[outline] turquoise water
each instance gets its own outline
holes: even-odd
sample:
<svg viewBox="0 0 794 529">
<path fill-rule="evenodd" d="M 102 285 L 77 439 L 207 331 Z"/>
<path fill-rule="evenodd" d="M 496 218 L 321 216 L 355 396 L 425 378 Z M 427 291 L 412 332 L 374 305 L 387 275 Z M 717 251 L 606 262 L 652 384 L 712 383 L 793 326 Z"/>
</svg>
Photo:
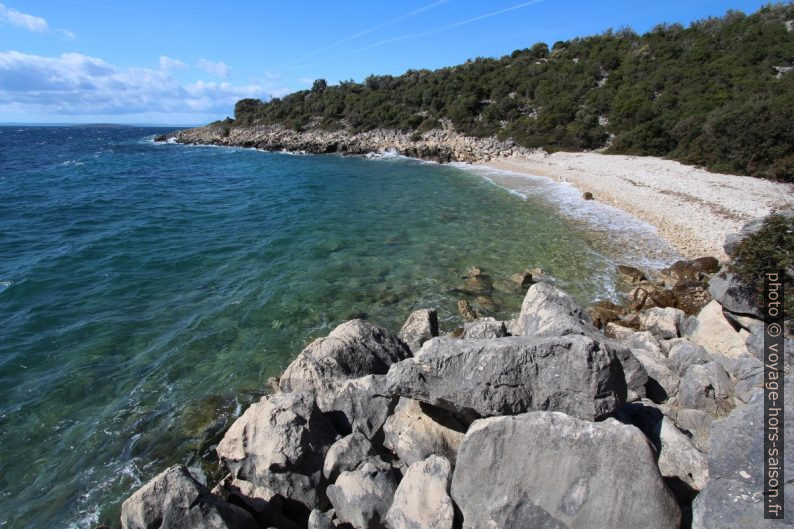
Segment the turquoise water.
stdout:
<svg viewBox="0 0 794 529">
<path fill-rule="evenodd" d="M 540 195 L 522 199 L 465 170 L 386 156 L 377 159 L 310 156 L 152 143 L 156 129 L 69 127 L 0 127 L 0 447 L 0 528 L 92 527 L 98 523 L 117 524 L 119 503 L 130 491 L 171 463 L 180 462 L 214 471 L 213 446 L 231 418 L 264 391 L 266 378 L 278 374 L 307 342 L 351 317 L 362 316 L 396 331 L 412 309 L 437 306 L 445 330 L 458 326 L 455 305 L 466 268 L 477 264 L 496 279 L 496 316 L 505 317 L 518 310 L 523 293 L 509 286 L 508 276 L 527 267 L 541 266 L 582 302 L 615 295 L 614 262 L 647 263 L 610 237 L 591 233 L 582 219 L 565 218 L 552 202 Z"/>
</svg>

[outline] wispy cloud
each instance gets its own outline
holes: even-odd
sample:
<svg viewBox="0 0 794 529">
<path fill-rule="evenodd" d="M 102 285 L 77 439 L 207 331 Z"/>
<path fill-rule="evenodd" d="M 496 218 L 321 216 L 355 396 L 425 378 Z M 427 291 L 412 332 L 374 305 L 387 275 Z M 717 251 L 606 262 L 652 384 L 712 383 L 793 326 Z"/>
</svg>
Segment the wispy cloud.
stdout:
<svg viewBox="0 0 794 529">
<path fill-rule="evenodd" d="M 5 24 L 18 27 L 33 32 L 42 33 L 46 33 L 50 31 L 47 21 L 41 17 L 24 13 L 12 8 L 7 7 L 0 2 L 0 24 Z"/>
<path fill-rule="evenodd" d="M 306 60 L 318 55 L 323 52 L 381 29 L 415 16 L 421 13 L 450 2 L 452 0 L 438 0 L 416 9 L 412 11 L 385 22 L 356 33 L 345 38 L 327 45 L 296 60 L 288 64 L 287 67 L 293 66 L 305 62 Z"/>
<path fill-rule="evenodd" d="M 210 115 L 222 116 L 230 113 L 236 101 L 245 97 L 266 98 L 269 94 L 261 84 L 234 85 L 228 82 L 202 81 L 184 84 L 175 79 L 167 70 L 141 68 L 121 68 L 101 59 L 77 53 L 67 53 L 52 57 L 9 51 L 0 53 L 0 115 L 51 115 L 72 116 L 104 114 L 119 116 L 146 113 L 205 116 Z"/>
<path fill-rule="evenodd" d="M 177 59 L 171 58 L 164 55 L 160 55 L 159 61 L 160 69 L 165 71 L 172 70 L 183 70 L 187 68 L 187 65 L 183 62 Z"/>
<path fill-rule="evenodd" d="M 68 40 L 76 40 L 76 35 L 72 32 L 68 30 L 63 29 L 59 29 L 58 31 L 62 36 Z"/>
<path fill-rule="evenodd" d="M 211 75 L 223 79 L 227 78 L 231 69 L 224 61 L 213 61 L 202 58 L 197 61 L 197 66 Z"/>
<path fill-rule="evenodd" d="M 385 39 L 363 47 L 359 48 L 331 57 L 326 60 L 334 60 L 389 44 L 406 40 L 428 36 L 473 23 L 489 18 L 497 16 L 542 2 L 544 0 L 531 0 L 505 8 L 463 20 L 424 31 L 412 33 Z"/>
</svg>

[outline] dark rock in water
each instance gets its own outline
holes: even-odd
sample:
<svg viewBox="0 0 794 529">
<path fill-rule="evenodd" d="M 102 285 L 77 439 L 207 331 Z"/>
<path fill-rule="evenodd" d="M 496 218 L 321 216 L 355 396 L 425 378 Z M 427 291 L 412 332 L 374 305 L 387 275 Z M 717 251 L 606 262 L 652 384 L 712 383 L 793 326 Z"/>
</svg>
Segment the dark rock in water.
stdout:
<svg viewBox="0 0 794 529">
<path fill-rule="evenodd" d="M 424 342 L 439 335 L 439 327 L 436 309 L 420 309 L 412 313 L 408 318 L 402 327 L 399 333 L 399 338 L 405 342 L 414 354 L 418 350 Z"/>
<path fill-rule="evenodd" d="M 283 391 L 306 391 L 315 395 L 319 408 L 326 411 L 336 394 L 339 385 L 342 381 L 371 374 L 385 374 L 393 363 L 412 356 L 409 347 L 401 340 L 386 330 L 363 320 L 351 320 L 338 326 L 326 337 L 317 339 L 305 348 L 287 368 L 280 379 L 280 386 Z"/>
<path fill-rule="evenodd" d="M 586 200 L 593 200 L 594 198 L 594 197 L 593 193 L 589 192 L 584 192 L 582 196 L 583 199 Z"/>
<path fill-rule="evenodd" d="M 630 310 L 637 311 L 654 307 L 656 305 L 651 296 L 650 290 L 646 287 L 638 286 L 630 291 L 627 297 L 627 305 Z"/>
<path fill-rule="evenodd" d="M 557 410 L 588 420 L 595 420 L 610 415 L 626 398 L 626 386 L 623 369 L 614 351 L 606 344 L 584 335 L 564 336 L 510 337 L 494 339 L 470 340 L 434 339 L 423 348 L 422 355 L 393 365 L 387 376 L 388 389 L 393 394 L 414 399 L 447 409 L 461 416 L 479 416 L 510 415 L 532 410 Z"/>
<path fill-rule="evenodd" d="M 526 288 L 530 287 L 533 283 L 533 278 L 532 273 L 528 270 L 524 270 L 523 272 L 517 273 L 512 275 L 510 279 L 514 283 L 520 288 Z"/>
<path fill-rule="evenodd" d="M 749 528 L 758 529 L 771 529 L 791 525 L 791 518 L 786 513 L 786 521 L 764 519 L 764 464 L 765 454 L 763 430 L 764 391 L 757 390 L 747 405 L 736 408 L 732 413 L 723 419 L 714 422 L 711 431 L 711 449 L 709 453 L 709 482 L 694 501 L 693 508 L 693 527 L 700 529 Z M 784 436 L 785 440 L 794 439 L 794 396 L 791 391 L 785 391 Z M 794 474 L 794 458 L 788 457 L 779 462 L 784 463 L 783 474 L 788 481 Z M 794 504 L 794 488 L 790 482 L 786 483 L 784 500 L 787 510 Z M 781 382 L 790 388 L 794 382 L 794 377 L 788 376 Z"/>
<path fill-rule="evenodd" d="M 700 281 L 686 280 L 677 283 L 671 290 L 675 300 L 675 307 L 680 309 L 689 315 L 697 315 L 703 307 L 704 307 L 711 301 L 712 297 L 708 289 L 707 285 Z"/>
<path fill-rule="evenodd" d="M 122 529 L 150 529 L 155 527 L 165 529 L 256 529 L 257 525 L 250 513 L 211 494 L 207 488 L 193 478 L 184 465 L 176 465 L 164 471 L 138 490 L 122 504 L 121 513 Z"/>
<path fill-rule="evenodd" d="M 736 275 L 727 271 L 723 271 L 711 278 L 709 285 L 709 292 L 714 299 L 722 305 L 723 309 L 731 312 L 735 314 L 743 314 L 752 316 L 758 318 L 762 318 L 762 310 L 758 308 L 756 303 L 753 297 L 754 293 L 752 288 L 742 283 Z"/>
<path fill-rule="evenodd" d="M 378 458 L 373 457 L 369 459 L 354 471 L 342 473 L 334 485 L 330 485 L 327 490 L 327 494 L 334 508 L 336 517 L 341 521 L 350 524 L 357 529 L 385 529 L 383 522 L 392 503 L 392 499 L 400 481 L 399 473 L 388 464 Z"/>
<path fill-rule="evenodd" d="M 411 399 L 401 398 L 393 414 L 388 418 L 384 427 L 384 447 L 396 454 L 403 463 L 409 466 L 434 454 L 444 456 L 454 464 L 456 455 L 467 426 L 447 411 Z"/>
<path fill-rule="evenodd" d="M 606 326 L 608 323 L 619 320 L 626 312 L 624 308 L 608 300 L 600 300 L 587 309 L 587 313 L 596 328 L 600 329 Z"/>
<path fill-rule="evenodd" d="M 637 268 L 625 265 L 619 265 L 615 268 L 620 278 L 627 282 L 631 284 L 637 284 L 647 279 L 645 273 Z"/>
<path fill-rule="evenodd" d="M 703 279 L 706 274 L 716 273 L 719 269 L 719 263 L 717 259 L 713 257 L 703 257 L 691 260 L 679 260 L 669 267 L 660 271 L 661 276 L 669 280 L 674 284 L 684 281 L 698 281 Z"/>
<path fill-rule="evenodd" d="M 306 516 L 312 508 L 323 508 L 324 502 L 322 471 L 324 458 L 328 449 L 335 440 L 337 433 L 329 421 L 320 413 L 309 393 L 282 393 L 265 397 L 252 405 L 232 425 L 216 448 L 221 463 L 231 472 L 233 477 L 239 477 L 255 485 L 269 489 L 280 495 Z"/>
<path fill-rule="evenodd" d="M 484 318 L 479 318 L 472 322 L 468 322 L 464 324 L 464 329 L 461 338 L 466 339 L 499 338 L 509 336 L 504 322 L 488 317 Z"/>
<path fill-rule="evenodd" d="M 426 459 L 414 463 L 409 467 L 395 493 L 393 502 L 387 514 L 386 525 L 391 529 L 452 529 L 455 515 L 453 502 L 449 496 L 452 468 L 450 462 L 443 457 L 432 455 Z"/>
<path fill-rule="evenodd" d="M 337 441 L 328 449 L 323 466 L 323 476 L 333 483 L 341 472 L 353 470 L 373 453 L 373 446 L 366 436 L 355 430 L 353 433 L 348 435 Z"/>
<path fill-rule="evenodd" d="M 461 445 L 451 487 L 451 496 L 462 512 L 464 529 L 501 528 L 585 529 L 604 528 L 633 528 L 678 529 L 681 515 L 674 497 L 666 487 L 656 466 L 654 454 L 645 436 L 635 427 L 621 424 L 613 419 L 598 423 L 579 420 L 561 413 L 532 412 L 517 416 L 483 419 L 472 424 Z"/>
<path fill-rule="evenodd" d="M 473 321 L 478 318 L 478 314 L 475 310 L 470 304 L 467 300 L 459 300 L 457 304 L 458 310 L 462 318 L 466 321 Z"/>
<path fill-rule="evenodd" d="M 484 311 L 491 313 L 497 312 L 499 308 L 495 301 L 489 296 L 485 296 L 481 295 L 476 297 L 476 301 L 480 308 Z"/>
</svg>

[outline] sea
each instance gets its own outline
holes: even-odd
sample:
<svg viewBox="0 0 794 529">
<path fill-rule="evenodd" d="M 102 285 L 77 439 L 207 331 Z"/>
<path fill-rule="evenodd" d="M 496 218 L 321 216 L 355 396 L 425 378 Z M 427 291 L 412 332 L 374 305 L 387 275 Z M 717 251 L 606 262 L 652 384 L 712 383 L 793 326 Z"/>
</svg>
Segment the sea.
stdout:
<svg viewBox="0 0 794 529">
<path fill-rule="evenodd" d="M 170 129 L 96 126 L 0 127 L 0 523 L 1 529 L 118 527 L 120 504 L 133 490 L 173 463 L 184 463 L 211 482 L 219 478 L 214 448 L 224 431 L 249 403 L 268 393 L 266 379 L 279 374 L 306 345 L 348 319 L 362 317 L 396 332 L 413 309 L 436 307 L 442 330 L 451 331 L 462 324 L 455 303 L 463 298 L 493 317 L 508 318 L 519 310 L 524 293 L 509 278 L 527 268 L 542 268 L 546 277 L 585 304 L 601 299 L 618 300 L 625 288 L 614 274 L 616 263 L 659 269 L 679 256 L 649 226 L 597 201 L 583 201 L 577 190 L 541 177 L 527 177 L 521 193 L 495 185 L 491 169 L 416 161 L 388 152 L 358 157 L 272 153 L 251 149 L 155 143 L 154 137 Z M 485 301 L 461 289 L 468 267 L 479 266 L 494 278 L 495 291 Z"/>
</svg>

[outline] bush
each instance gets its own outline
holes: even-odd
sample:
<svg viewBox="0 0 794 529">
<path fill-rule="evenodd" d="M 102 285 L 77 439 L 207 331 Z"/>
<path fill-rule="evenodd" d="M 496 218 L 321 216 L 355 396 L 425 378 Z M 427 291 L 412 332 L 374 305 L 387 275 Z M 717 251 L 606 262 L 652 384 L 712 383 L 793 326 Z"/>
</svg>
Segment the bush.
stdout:
<svg viewBox="0 0 794 529">
<path fill-rule="evenodd" d="M 784 300 L 784 309 L 788 320 L 794 315 L 794 216 L 787 216 L 776 214 L 769 217 L 762 226 L 760 230 L 741 241 L 737 247 L 730 267 L 743 282 L 751 288 L 759 307 L 763 307 L 764 271 L 783 270 L 784 274 L 783 283 L 785 295 Z"/>
</svg>

